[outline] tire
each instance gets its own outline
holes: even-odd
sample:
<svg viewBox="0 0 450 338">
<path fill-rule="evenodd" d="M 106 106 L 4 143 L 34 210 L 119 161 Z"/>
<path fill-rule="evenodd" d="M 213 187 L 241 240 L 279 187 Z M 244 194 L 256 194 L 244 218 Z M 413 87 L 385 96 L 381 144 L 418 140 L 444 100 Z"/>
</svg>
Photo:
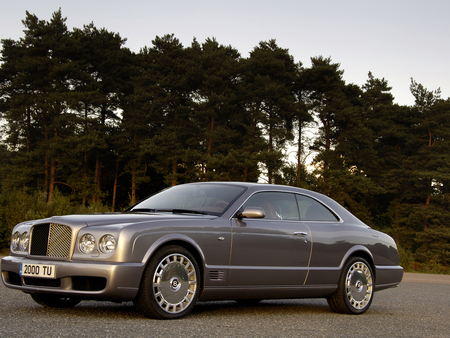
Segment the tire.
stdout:
<svg viewBox="0 0 450 338">
<path fill-rule="evenodd" d="M 200 287 L 200 274 L 198 265 L 193 255 L 187 250 L 179 246 L 174 245 L 164 247 L 157 251 L 151 259 L 146 268 L 142 279 L 139 292 L 134 302 L 136 308 L 147 317 L 158 319 L 178 319 L 188 314 L 194 307 L 198 298 Z"/>
<path fill-rule="evenodd" d="M 374 277 L 372 269 L 369 263 L 362 258 L 357 257 L 353 257 L 346 264 L 340 278 L 337 291 L 329 298 L 327 300 L 331 310 L 338 313 L 351 314 L 361 314 L 367 311 L 371 304 L 373 299 L 374 289 Z"/>
<path fill-rule="evenodd" d="M 49 294 L 37 294 L 35 293 L 30 295 L 34 301 L 40 305 L 48 307 L 57 308 L 70 308 L 75 306 L 81 302 L 81 299 L 74 297 L 65 297 L 57 295 Z"/>
</svg>

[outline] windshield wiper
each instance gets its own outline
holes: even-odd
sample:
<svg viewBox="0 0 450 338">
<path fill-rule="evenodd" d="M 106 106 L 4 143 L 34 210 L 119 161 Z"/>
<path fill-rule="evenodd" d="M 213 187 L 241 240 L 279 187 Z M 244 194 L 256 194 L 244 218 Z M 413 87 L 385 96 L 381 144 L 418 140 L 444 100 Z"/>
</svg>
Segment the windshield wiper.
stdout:
<svg viewBox="0 0 450 338">
<path fill-rule="evenodd" d="M 208 213 L 200 211 L 185 209 L 160 209 L 142 208 L 138 208 L 128 211 L 131 212 L 141 212 L 152 213 L 167 212 L 171 212 L 175 214 L 182 213 L 188 213 L 195 214 L 208 215 Z"/>
<path fill-rule="evenodd" d="M 208 213 L 200 211 L 185 209 L 172 209 L 171 211 L 174 213 L 188 213 L 197 214 L 208 215 Z"/>
</svg>

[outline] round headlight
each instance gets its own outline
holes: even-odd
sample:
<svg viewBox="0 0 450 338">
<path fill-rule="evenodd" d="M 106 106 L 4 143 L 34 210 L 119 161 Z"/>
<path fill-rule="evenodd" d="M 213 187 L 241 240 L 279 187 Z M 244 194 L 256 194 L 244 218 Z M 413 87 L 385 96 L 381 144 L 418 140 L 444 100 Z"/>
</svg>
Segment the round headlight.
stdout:
<svg viewBox="0 0 450 338">
<path fill-rule="evenodd" d="M 92 252 L 94 250 L 95 246 L 95 237 L 91 234 L 85 234 L 80 238 L 79 247 L 80 251 L 83 253 L 88 254 Z"/>
<path fill-rule="evenodd" d="M 19 245 L 20 238 L 20 234 L 17 230 L 13 235 L 11 241 L 11 246 L 12 250 L 16 251 Z"/>
<path fill-rule="evenodd" d="M 22 251 L 26 251 L 28 250 L 29 240 L 29 233 L 27 232 L 25 232 L 21 234 L 20 239 L 20 244 L 19 249 Z"/>
<path fill-rule="evenodd" d="M 114 251 L 116 247 L 116 240 L 114 236 L 107 234 L 109 235 L 105 235 L 100 239 L 99 243 L 99 247 L 101 252 L 107 254 L 105 253 L 110 253 Z"/>
</svg>

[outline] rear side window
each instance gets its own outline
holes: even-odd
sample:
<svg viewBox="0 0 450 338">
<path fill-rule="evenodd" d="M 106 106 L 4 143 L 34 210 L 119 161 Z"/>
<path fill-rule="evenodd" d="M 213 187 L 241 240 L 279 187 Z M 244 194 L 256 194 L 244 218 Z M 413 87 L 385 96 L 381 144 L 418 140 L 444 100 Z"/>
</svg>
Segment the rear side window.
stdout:
<svg viewBox="0 0 450 338">
<path fill-rule="evenodd" d="M 300 220 L 305 221 L 339 221 L 335 214 L 333 213 L 327 208 L 319 202 L 309 197 L 302 195 L 296 195 L 297 202 L 300 215 Z"/>
</svg>

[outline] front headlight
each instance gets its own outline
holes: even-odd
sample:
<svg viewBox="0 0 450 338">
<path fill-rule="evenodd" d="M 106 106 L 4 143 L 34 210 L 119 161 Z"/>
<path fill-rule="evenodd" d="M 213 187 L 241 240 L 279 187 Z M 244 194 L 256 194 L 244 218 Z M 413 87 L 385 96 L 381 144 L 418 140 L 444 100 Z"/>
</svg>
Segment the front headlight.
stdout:
<svg viewBox="0 0 450 338">
<path fill-rule="evenodd" d="M 99 248 L 101 252 L 105 254 L 110 253 L 114 251 L 116 247 L 116 240 L 114 236 L 107 234 L 109 235 L 105 235 L 100 239 L 99 244 Z"/>
<path fill-rule="evenodd" d="M 28 250 L 29 240 L 29 233 L 25 231 L 25 232 L 21 234 L 20 238 L 20 242 L 19 249 L 21 251 L 26 251 Z"/>
<path fill-rule="evenodd" d="M 85 254 L 89 254 L 94 250 L 95 246 L 95 237 L 91 234 L 84 234 L 80 239 L 79 244 L 79 248 L 81 252 Z"/>
<path fill-rule="evenodd" d="M 14 252 L 15 251 L 18 249 L 20 240 L 20 234 L 17 230 L 13 235 L 11 241 L 11 248 Z"/>
</svg>

